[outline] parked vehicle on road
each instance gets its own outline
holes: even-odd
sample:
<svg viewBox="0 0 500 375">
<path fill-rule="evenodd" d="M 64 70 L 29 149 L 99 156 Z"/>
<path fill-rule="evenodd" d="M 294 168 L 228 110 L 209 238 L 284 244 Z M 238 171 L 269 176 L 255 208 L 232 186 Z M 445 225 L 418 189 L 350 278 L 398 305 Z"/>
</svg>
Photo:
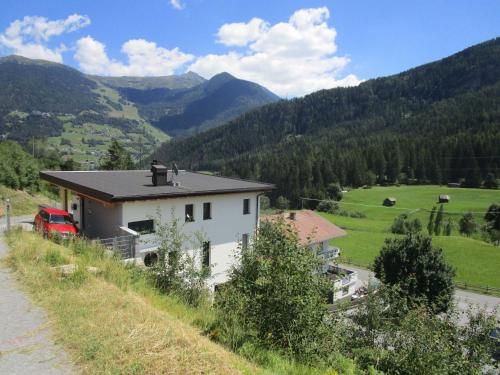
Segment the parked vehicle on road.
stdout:
<svg viewBox="0 0 500 375">
<path fill-rule="evenodd" d="M 42 233 L 44 237 L 48 238 L 57 235 L 64 239 L 78 235 L 78 229 L 72 215 L 66 211 L 59 209 L 40 205 L 38 214 L 35 216 L 34 225 L 35 231 Z"/>
</svg>

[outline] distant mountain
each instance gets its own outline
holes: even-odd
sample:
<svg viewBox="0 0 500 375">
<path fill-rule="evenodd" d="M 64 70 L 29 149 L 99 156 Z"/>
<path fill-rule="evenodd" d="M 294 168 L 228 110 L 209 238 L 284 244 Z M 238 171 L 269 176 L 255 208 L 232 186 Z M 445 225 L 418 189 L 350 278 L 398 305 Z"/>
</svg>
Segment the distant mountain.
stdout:
<svg viewBox="0 0 500 375">
<path fill-rule="evenodd" d="M 297 205 L 299 196 L 324 197 L 328 183 L 337 181 L 344 185 L 357 186 L 376 183 L 395 183 L 399 182 L 438 183 L 463 180 L 466 185 L 479 186 L 489 173 L 500 178 L 500 37 L 470 48 L 444 59 L 418 67 L 396 75 L 369 80 L 356 87 L 322 90 L 302 98 L 267 105 L 243 115 L 225 125 L 186 139 L 177 140 L 163 145 L 153 156 L 166 162 L 175 161 L 183 168 L 217 170 L 225 174 L 268 181 L 278 184 L 274 196 L 285 195 Z"/>
<path fill-rule="evenodd" d="M 254 108 L 279 100 L 276 95 L 259 85 L 248 81 L 238 79 L 227 73 L 221 73 L 200 85 L 190 90 L 186 90 L 175 94 L 172 103 L 179 104 L 184 109 L 179 113 L 175 114 L 171 112 L 158 118 L 155 125 L 169 134 L 173 135 L 199 132 L 211 128 L 216 127 Z"/>
<path fill-rule="evenodd" d="M 223 74 L 207 80 L 192 72 L 176 76 L 154 77 L 102 77 L 83 74 L 77 70 L 61 64 L 15 56 L 0 57 L 0 138 L 13 139 L 25 144 L 35 139 L 44 139 L 50 147 L 74 156 L 77 160 L 94 164 L 101 157 L 112 138 L 118 138 L 125 144 L 138 160 L 168 138 L 165 131 L 178 135 L 220 125 L 255 107 L 278 100 L 276 96 L 261 86 Z"/>
<path fill-rule="evenodd" d="M 132 88 L 142 90 L 165 88 L 172 90 L 192 88 L 205 82 L 204 78 L 193 72 L 188 72 L 184 74 L 172 76 L 148 77 L 144 77 L 124 76 L 120 77 L 98 76 L 88 76 L 91 78 L 100 82 L 105 85 L 115 88 Z"/>
</svg>

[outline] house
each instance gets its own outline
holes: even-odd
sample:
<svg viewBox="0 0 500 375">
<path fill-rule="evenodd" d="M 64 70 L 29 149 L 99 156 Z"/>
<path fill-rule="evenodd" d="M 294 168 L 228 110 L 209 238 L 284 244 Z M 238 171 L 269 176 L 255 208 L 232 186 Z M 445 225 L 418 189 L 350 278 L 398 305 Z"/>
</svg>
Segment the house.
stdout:
<svg viewBox="0 0 500 375">
<path fill-rule="evenodd" d="M 245 247 L 255 231 L 259 220 L 259 196 L 273 189 L 275 185 L 232 178 L 219 177 L 176 169 L 177 174 L 161 165 L 153 165 L 151 171 L 143 170 L 117 171 L 45 171 L 40 173 L 41 178 L 59 187 L 62 201 L 62 207 L 72 213 L 82 234 L 91 239 L 99 239 L 103 244 L 120 248 L 124 258 L 141 258 L 147 263 L 152 260 L 158 245 L 155 241 L 155 219 L 160 215 L 162 221 L 168 220 L 173 216 L 183 224 L 182 231 L 187 234 L 203 233 L 206 241 L 204 245 L 204 261 L 213 267 L 211 284 L 215 285 L 227 281 L 227 271 L 234 261 L 234 252 L 240 243 Z"/>
<path fill-rule="evenodd" d="M 442 194 L 444 195 L 439 195 L 439 203 L 449 203 L 450 199 L 450 196 L 448 195 L 446 195 Z"/>
<path fill-rule="evenodd" d="M 357 272 L 343 268 L 334 265 L 330 265 L 326 271 L 326 275 L 334 284 L 334 291 L 330 297 L 329 302 L 331 303 L 338 300 L 351 296 L 355 293 L 357 284 L 358 278 Z"/>
<path fill-rule="evenodd" d="M 340 250 L 330 245 L 330 240 L 344 236 L 348 233 L 332 223 L 314 212 L 310 210 L 301 210 L 265 216 L 262 220 L 276 221 L 282 219 L 294 229 L 297 234 L 300 244 L 311 247 L 317 251 L 326 261 L 330 261 L 334 258 L 340 256 Z"/>
<path fill-rule="evenodd" d="M 383 205 L 388 207 L 396 205 L 396 198 L 392 197 L 388 197 L 384 199 L 383 204 Z"/>
</svg>

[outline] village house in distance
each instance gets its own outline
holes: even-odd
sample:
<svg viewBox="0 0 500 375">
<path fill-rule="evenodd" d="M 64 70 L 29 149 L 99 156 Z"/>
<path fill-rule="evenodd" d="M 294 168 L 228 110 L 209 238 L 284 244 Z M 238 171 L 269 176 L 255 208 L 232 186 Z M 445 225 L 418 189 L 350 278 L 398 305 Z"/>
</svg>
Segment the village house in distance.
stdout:
<svg viewBox="0 0 500 375">
<path fill-rule="evenodd" d="M 227 272 L 234 261 L 234 251 L 240 245 L 245 247 L 256 229 L 259 221 L 259 196 L 274 189 L 274 185 L 270 184 L 216 176 L 168 168 L 162 165 L 153 164 L 150 171 L 144 170 L 114 171 L 45 171 L 40 173 L 41 178 L 59 187 L 61 195 L 63 208 L 72 213 L 79 229 L 84 236 L 93 239 L 99 238 L 105 245 L 111 245 L 120 248 L 123 258 L 140 258 L 147 262 L 151 261 L 157 246 L 154 242 L 155 223 L 153 219 L 160 213 L 162 220 L 169 220 L 173 214 L 183 225 L 182 230 L 187 233 L 203 232 L 206 241 L 203 245 L 203 262 L 212 266 L 212 278 L 209 283 L 213 286 L 227 281 Z"/>
</svg>

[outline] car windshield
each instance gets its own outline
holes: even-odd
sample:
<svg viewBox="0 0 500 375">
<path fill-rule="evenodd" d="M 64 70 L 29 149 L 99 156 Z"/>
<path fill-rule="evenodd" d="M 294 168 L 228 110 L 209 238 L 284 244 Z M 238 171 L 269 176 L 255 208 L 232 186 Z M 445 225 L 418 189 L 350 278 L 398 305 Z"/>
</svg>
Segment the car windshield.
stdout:
<svg viewBox="0 0 500 375">
<path fill-rule="evenodd" d="M 71 216 L 65 215 L 60 215 L 52 214 L 51 213 L 49 222 L 53 224 L 73 224 L 73 220 L 72 220 Z"/>
</svg>

